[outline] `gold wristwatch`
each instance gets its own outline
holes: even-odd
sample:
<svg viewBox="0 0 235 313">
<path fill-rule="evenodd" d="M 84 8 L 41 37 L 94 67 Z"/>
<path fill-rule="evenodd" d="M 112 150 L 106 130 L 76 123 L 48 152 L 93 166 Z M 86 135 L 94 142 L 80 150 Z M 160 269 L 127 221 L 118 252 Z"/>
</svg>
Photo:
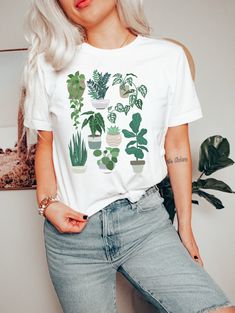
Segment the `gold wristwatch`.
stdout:
<svg viewBox="0 0 235 313">
<path fill-rule="evenodd" d="M 50 203 L 59 201 L 59 199 L 57 195 L 57 194 L 49 196 L 48 196 L 42 199 L 39 204 L 38 210 L 38 214 L 44 216 L 45 218 L 45 210 L 48 206 Z"/>
</svg>

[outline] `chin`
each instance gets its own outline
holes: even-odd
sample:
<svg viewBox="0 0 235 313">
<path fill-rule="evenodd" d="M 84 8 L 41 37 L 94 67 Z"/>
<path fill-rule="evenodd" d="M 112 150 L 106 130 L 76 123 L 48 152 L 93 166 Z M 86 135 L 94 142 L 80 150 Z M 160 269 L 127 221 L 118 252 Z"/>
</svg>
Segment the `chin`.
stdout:
<svg viewBox="0 0 235 313">
<path fill-rule="evenodd" d="M 115 6 L 114 6 L 111 1 L 109 5 L 104 5 L 99 3 L 100 0 L 95 1 L 93 0 L 83 0 L 85 1 L 78 0 L 78 2 L 75 1 L 74 8 L 73 7 L 74 15 L 73 13 L 74 19 L 73 17 L 74 22 L 81 25 L 86 28 L 87 27 L 92 28 L 90 27 L 94 27 L 100 23 L 111 13 Z M 84 7 L 80 8 L 77 3 L 81 3 L 80 4 L 84 3 Z"/>
</svg>

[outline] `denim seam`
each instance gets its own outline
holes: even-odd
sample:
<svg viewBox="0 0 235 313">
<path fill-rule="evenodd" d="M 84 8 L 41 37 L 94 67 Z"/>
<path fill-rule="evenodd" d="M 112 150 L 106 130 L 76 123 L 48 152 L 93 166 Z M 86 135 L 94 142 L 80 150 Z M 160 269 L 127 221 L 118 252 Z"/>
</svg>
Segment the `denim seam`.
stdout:
<svg viewBox="0 0 235 313">
<path fill-rule="evenodd" d="M 135 283 L 143 290 L 151 296 L 149 297 L 151 297 L 156 301 L 158 302 L 161 307 L 162 305 L 162 308 L 166 310 L 167 313 L 173 313 L 169 311 L 168 311 L 166 307 L 157 299 L 150 293 L 152 292 L 148 290 L 143 287 L 137 279 L 134 279 L 134 276 L 131 276 L 129 272 L 123 267 L 125 266 L 122 266 L 122 268 L 126 273 L 129 277 L 132 282 L 133 279 Z"/>
<path fill-rule="evenodd" d="M 213 305 L 211 306 L 198 311 L 195 313 L 208 313 L 212 310 L 215 310 L 226 307 L 231 307 L 231 306 L 235 308 L 235 306 L 228 300 L 229 301 L 225 301 L 224 303 L 216 305 Z"/>
<path fill-rule="evenodd" d="M 117 309 L 116 294 L 116 280 L 114 280 L 113 285 L 113 299 L 114 309 L 114 313 L 117 313 L 118 312 Z"/>
<path fill-rule="evenodd" d="M 103 229 L 102 230 L 102 236 L 103 250 L 104 250 L 107 261 L 111 266 L 113 269 L 117 270 L 117 268 L 114 264 L 114 262 L 111 257 L 109 250 L 109 246 L 107 236 L 107 216 L 105 211 L 103 210 L 102 209 L 100 217 L 102 224 Z"/>
</svg>

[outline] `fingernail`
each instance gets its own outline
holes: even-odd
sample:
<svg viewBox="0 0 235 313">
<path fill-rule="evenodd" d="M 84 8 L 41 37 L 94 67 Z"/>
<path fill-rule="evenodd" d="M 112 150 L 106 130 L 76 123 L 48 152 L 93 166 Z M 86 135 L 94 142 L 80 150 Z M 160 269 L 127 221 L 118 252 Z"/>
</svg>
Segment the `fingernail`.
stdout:
<svg viewBox="0 0 235 313">
<path fill-rule="evenodd" d="M 85 219 L 85 221 L 88 217 L 88 215 L 83 215 L 83 219 Z"/>
</svg>

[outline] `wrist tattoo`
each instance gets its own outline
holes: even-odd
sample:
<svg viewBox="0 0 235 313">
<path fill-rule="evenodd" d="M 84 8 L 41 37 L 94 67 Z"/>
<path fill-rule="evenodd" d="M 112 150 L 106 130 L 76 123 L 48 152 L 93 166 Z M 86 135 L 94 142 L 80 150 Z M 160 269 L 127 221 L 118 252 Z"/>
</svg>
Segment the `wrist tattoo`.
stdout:
<svg viewBox="0 0 235 313">
<path fill-rule="evenodd" d="M 186 157 L 179 156 L 181 157 L 176 156 L 174 159 L 170 158 L 166 159 L 166 163 L 169 164 L 175 163 L 186 162 L 188 161 L 188 158 Z"/>
</svg>

